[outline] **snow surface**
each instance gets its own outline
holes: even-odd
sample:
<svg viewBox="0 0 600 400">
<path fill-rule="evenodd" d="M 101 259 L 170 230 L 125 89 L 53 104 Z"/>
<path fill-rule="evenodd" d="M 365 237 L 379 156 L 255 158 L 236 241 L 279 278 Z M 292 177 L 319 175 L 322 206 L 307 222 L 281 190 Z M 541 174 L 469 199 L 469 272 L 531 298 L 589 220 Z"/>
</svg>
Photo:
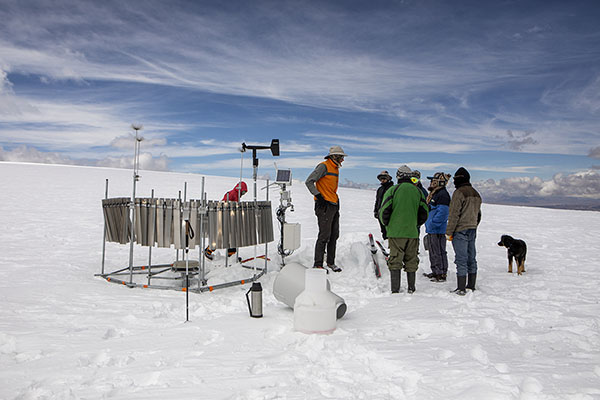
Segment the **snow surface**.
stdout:
<svg viewBox="0 0 600 400">
<path fill-rule="evenodd" d="M 264 319 L 249 318 L 245 297 L 248 284 L 190 296 L 190 322 L 185 324 L 185 296 L 184 292 L 127 288 L 94 276 L 101 268 L 103 222 L 101 209 L 105 180 L 110 179 L 109 197 L 130 196 L 132 172 L 125 170 L 0 162 L 0 216 L 1 230 L 0 287 L 0 398 L 9 399 L 435 399 L 600 399 L 600 317 L 599 262 L 600 212 L 557 210 L 484 204 L 477 242 L 479 271 L 478 290 L 463 297 L 448 292 L 456 286 L 451 245 L 449 249 L 450 273 L 447 284 L 431 283 L 420 272 L 429 272 L 428 255 L 422 250 L 416 293 L 391 295 L 387 268 L 379 281 L 375 278 L 366 244 L 368 232 L 380 233 L 372 212 L 375 192 L 341 188 L 341 236 L 338 243 L 338 261 L 344 272 L 329 275 L 333 291 L 344 298 L 349 308 L 332 335 L 308 335 L 293 331 L 293 311 L 273 298 L 272 286 L 279 269 L 274 243 L 269 247 L 270 272 L 263 278 Z M 296 211 L 288 214 L 288 221 L 302 223 L 302 247 L 287 259 L 311 266 L 316 227 L 311 196 L 300 181 L 291 186 Z M 142 171 L 137 193 L 141 196 L 176 197 L 187 180 L 189 198 L 200 198 L 200 175 Z M 506 250 L 495 245 L 503 233 L 527 240 L 529 251 L 525 275 L 507 274 Z M 107 243 L 106 271 L 128 266 L 128 245 Z M 235 184 L 236 179 L 206 176 L 208 199 L 218 199 Z M 214 281 L 237 274 L 248 276 L 248 270 L 233 267 L 226 269 L 217 262 L 210 269 Z M 155 249 L 152 263 L 174 261 L 175 250 Z M 135 245 L 135 265 L 146 265 L 148 248 Z M 243 248 L 242 257 L 254 255 L 254 248 Z M 278 190 L 272 190 L 271 199 L 278 205 Z"/>
</svg>

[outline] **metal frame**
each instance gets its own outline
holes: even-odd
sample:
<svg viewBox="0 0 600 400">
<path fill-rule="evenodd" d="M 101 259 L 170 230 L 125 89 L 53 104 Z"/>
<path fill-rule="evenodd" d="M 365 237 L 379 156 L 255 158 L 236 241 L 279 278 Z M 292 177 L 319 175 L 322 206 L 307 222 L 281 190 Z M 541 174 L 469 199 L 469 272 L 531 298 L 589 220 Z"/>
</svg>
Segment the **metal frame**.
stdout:
<svg viewBox="0 0 600 400">
<path fill-rule="evenodd" d="M 184 193 L 182 203 L 180 190 L 177 208 L 173 208 L 176 212 L 180 221 L 185 221 L 186 228 L 185 241 L 185 248 L 181 246 L 182 239 L 180 230 L 175 241 L 176 255 L 176 262 L 179 262 L 179 248 L 186 250 L 182 254 L 185 260 L 185 274 L 181 274 L 179 278 L 163 276 L 168 271 L 179 272 L 172 264 L 161 264 L 152 266 L 152 248 L 155 244 L 164 245 L 164 234 L 162 238 L 154 237 L 155 233 L 145 237 L 142 228 L 142 215 L 139 222 L 142 239 L 137 238 L 140 244 L 149 243 L 148 266 L 133 266 L 133 260 L 134 242 L 136 238 L 136 184 L 139 179 L 139 166 L 140 144 L 143 139 L 138 133 L 144 126 L 132 124 L 131 128 L 135 131 L 135 142 L 133 164 L 133 185 L 131 197 L 126 205 L 128 209 L 127 216 L 124 220 L 119 242 L 124 244 L 129 235 L 129 266 L 107 273 L 105 271 L 106 245 L 108 233 L 107 221 L 111 220 L 109 209 L 103 209 L 104 219 L 101 274 L 94 274 L 111 282 L 133 287 L 182 291 L 186 291 L 186 321 L 189 320 L 188 305 L 188 292 L 199 293 L 239 285 L 256 281 L 267 272 L 268 252 L 268 235 L 265 239 L 265 261 L 264 268 L 242 265 L 242 267 L 253 269 L 254 273 L 252 277 L 214 285 L 207 285 L 205 259 L 202 254 L 205 247 L 205 236 L 208 231 L 208 206 L 205 189 L 205 178 L 202 176 L 201 205 L 197 209 L 199 217 L 199 230 L 200 238 L 198 258 L 198 267 L 190 270 L 189 263 L 190 238 L 190 223 L 193 213 L 190 199 L 189 207 L 185 208 L 187 193 L 187 182 L 184 183 Z M 270 146 L 248 146 L 242 142 L 242 159 L 240 169 L 240 183 L 242 179 L 243 153 L 250 148 L 253 152 L 254 212 L 256 242 L 254 242 L 255 261 L 253 265 L 257 262 L 256 247 L 259 240 L 258 222 L 257 179 L 258 159 L 256 155 L 256 150 L 263 149 L 270 149 L 273 156 L 279 156 L 279 139 L 273 139 Z M 185 284 L 178 287 L 152 284 L 151 278 L 157 279 L 180 280 L 185 279 Z M 153 226 L 157 227 L 161 221 L 156 221 L 157 204 L 154 200 L 154 190 L 152 190 L 149 207 L 154 210 L 152 214 L 154 219 Z M 133 275 L 144 275 L 144 270 L 147 277 L 147 285 L 133 282 Z M 190 288 L 189 283 L 190 272 L 194 275 L 199 275 L 196 279 L 198 283 L 197 287 Z M 110 232 L 110 239 L 114 242 L 114 233 L 119 231 L 111 223 Z M 109 182 L 106 178 L 105 199 L 108 208 L 108 190 Z M 115 278 L 129 274 L 129 282 Z M 268 189 L 265 201 L 269 202 Z M 170 240 L 167 246 L 171 245 Z"/>
<path fill-rule="evenodd" d="M 152 265 L 152 245 L 149 246 L 148 259 L 148 265 L 134 266 L 133 261 L 134 242 L 136 238 L 135 213 L 135 201 L 129 201 L 129 220 L 124 228 L 126 233 L 130 232 L 129 237 L 129 266 L 106 273 L 105 268 L 107 233 L 107 227 L 106 218 L 104 220 L 101 273 L 94 275 L 105 279 L 109 282 L 123 285 L 132 288 L 145 288 L 200 293 L 255 282 L 267 272 L 267 260 L 265 256 L 265 268 L 258 268 L 254 265 L 242 265 L 242 267 L 255 270 L 253 276 L 246 278 L 209 286 L 206 277 L 206 266 L 202 251 L 205 247 L 208 206 L 204 189 L 205 180 L 202 176 L 202 195 L 201 206 L 197 209 L 202 216 L 199 220 L 199 237 L 198 268 L 189 269 L 189 246 L 186 245 L 184 256 L 186 263 L 186 272 L 178 277 L 164 276 L 166 272 L 178 272 L 173 268 L 173 264 L 162 264 Z M 177 280 L 188 281 L 185 286 L 169 286 L 152 284 L 152 279 Z M 179 202 L 179 211 L 184 215 L 189 214 L 190 210 L 184 207 L 187 189 L 187 181 L 184 185 L 184 202 Z M 133 275 L 147 275 L 147 284 L 133 282 Z M 105 200 L 108 200 L 109 182 L 106 178 Z M 189 281 L 190 274 L 197 283 L 189 287 Z M 155 211 L 157 205 L 153 202 L 149 206 Z M 176 249 L 176 261 L 179 261 L 179 249 Z M 118 278 L 129 275 L 129 281 Z M 150 199 L 154 199 L 154 188 L 152 192 Z M 257 204 L 256 195 L 253 203 Z M 266 242 L 265 250 L 269 249 Z M 140 177 L 136 175 L 135 180 Z M 179 196 L 181 200 L 181 191 Z"/>
</svg>

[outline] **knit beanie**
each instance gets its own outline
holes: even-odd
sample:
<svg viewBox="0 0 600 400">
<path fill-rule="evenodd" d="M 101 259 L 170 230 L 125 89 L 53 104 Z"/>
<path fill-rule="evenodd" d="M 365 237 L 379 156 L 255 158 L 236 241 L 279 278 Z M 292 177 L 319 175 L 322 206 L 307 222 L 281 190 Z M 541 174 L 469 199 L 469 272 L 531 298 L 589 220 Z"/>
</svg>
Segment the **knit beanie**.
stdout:
<svg viewBox="0 0 600 400">
<path fill-rule="evenodd" d="M 398 180 L 400 180 L 404 178 L 410 178 L 412 175 L 413 171 L 406 165 L 402 165 L 397 169 L 396 176 Z"/>
<path fill-rule="evenodd" d="M 459 186 L 470 182 L 470 175 L 468 171 L 463 167 L 461 167 L 455 172 L 454 177 L 454 184 L 455 186 Z"/>
</svg>

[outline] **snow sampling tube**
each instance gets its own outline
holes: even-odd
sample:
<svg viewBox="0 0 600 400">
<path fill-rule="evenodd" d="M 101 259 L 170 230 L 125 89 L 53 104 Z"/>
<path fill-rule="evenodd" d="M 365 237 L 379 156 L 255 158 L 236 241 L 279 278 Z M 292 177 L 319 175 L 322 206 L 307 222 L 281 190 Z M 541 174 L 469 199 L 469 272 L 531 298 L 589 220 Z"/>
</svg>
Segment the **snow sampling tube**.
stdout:
<svg viewBox="0 0 600 400">
<path fill-rule="evenodd" d="M 296 298 L 305 290 L 305 275 L 307 268 L 298 263 L 287 263 L 281 270 L 275 279 L 273 286 L 273 293 L 276 299 L 293 309 Z M 327 293 L 335 300 L 336 308 L 336 318 L 339 319 L 345 315 L 347 308 L 344 299 L 332 292 L 329 280 L 327 280 Z"/>
</svg>

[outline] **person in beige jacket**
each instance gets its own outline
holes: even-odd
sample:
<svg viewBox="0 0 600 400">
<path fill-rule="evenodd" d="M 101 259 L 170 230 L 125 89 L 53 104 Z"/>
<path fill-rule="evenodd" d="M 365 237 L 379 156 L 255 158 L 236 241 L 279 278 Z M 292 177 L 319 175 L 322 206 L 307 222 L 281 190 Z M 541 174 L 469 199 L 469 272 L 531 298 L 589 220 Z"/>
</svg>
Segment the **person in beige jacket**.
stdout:
<svg viewBox="0 0 600 400">
<path fill-rule="evenodd" d="M 455 262 L 457 270 L 457 288 L 453 291 L 459 295 L 465 295 L 467 288 L 475 291 L 475 286 L 477 275 L 476 246 L 475 247 L 476 235 L 476 230 L 481 219 L 481 208 L 482 200 L 480 195 L 472 186 L 470 182 L 470 174 L 465 168 L 461 167 L 455 172 L 453 181 L 456 188 L 452 196 L 449 207 L 449 214 L 446 235 L 447 240 L 451 241 L 455 252 Z"/>
</svg>

